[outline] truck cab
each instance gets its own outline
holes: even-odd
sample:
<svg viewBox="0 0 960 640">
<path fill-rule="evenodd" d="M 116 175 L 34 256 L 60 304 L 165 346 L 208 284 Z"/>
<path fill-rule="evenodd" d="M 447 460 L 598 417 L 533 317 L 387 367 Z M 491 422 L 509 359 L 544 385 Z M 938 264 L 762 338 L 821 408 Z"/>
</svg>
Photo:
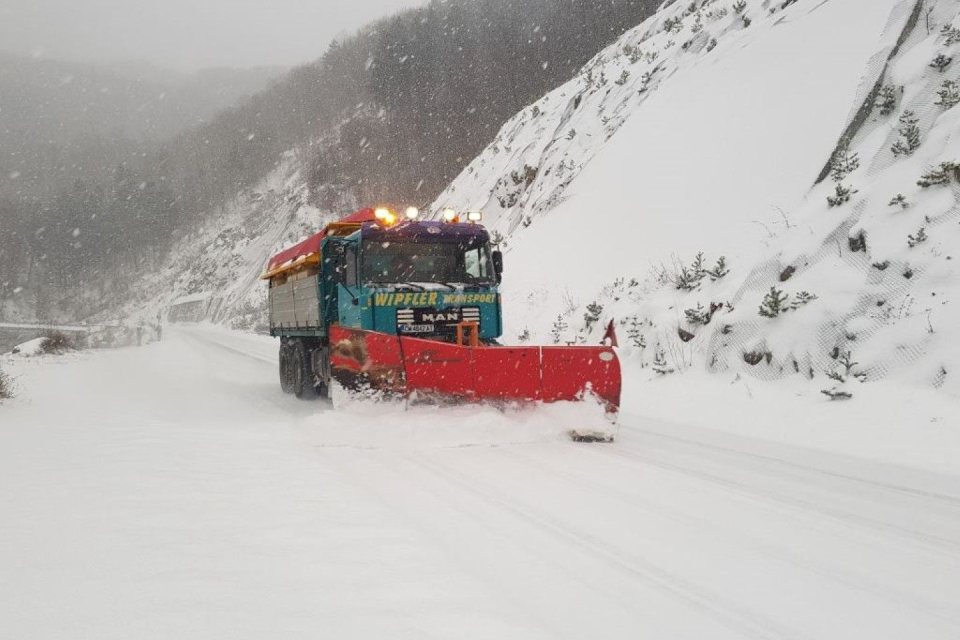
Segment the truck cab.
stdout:
<svg viewBox="0 0 960 640">
<path fill-rule="evenodd" d="M 446 341 L 455 340 L 458 325 L 465 322 L 477 323 L 479 341 L 492 342 L 502 334 L 502 314 L 498 287 L 502 264 L 498 252 L 492 251 L 488 232 L 478 224 L 450 223 L 435 221 L 411 221 L 390 225 L 369 221 L 349 235 L 329 236 L 322 240 L 319 291 L 324 326 L 336 324 L 344 327 Z"/>
<path fill-rule="evenodd" d="M 492 345 L 503 334 L 500 289 L 502 256 L 492 249 L 489 234 L 480 224 L 451 221 L 400 220 L 391 211 L 367 209 L 329 225 L 318 234 L 272 257 L 262 278 L 269 281 L 269 320 L 271 336 L 281 338 L 280 375 L 282 388 L 301 397 L 312 394 L 314 388 L 323 394 L 330 381 L 330 328 L 362 330 L 392 336 L 421 338 L 441 342 L 463 341 L 465 327 L 469 329 L 471 343 Z"/>
</svg>

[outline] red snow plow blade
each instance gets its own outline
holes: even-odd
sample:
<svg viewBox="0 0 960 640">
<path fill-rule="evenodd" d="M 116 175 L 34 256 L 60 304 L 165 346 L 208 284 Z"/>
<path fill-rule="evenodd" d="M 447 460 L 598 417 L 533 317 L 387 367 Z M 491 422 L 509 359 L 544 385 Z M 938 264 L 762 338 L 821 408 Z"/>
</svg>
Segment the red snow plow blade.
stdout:
<svg viewBox="0 0 960 640">
<path fill-rule="evenodd" d="M 391 335 L 382 333 L 332 326 L 330 336 L 332 376 L 343 387 L 353 391 L 371 389 L 407 396 L 413 393 L 472 401 L 523 401 L 538 402 L 579 401 L 594 397 L 611 414 L 616 414 L 620 405 L 621 382 L 620 365 L 614 350 L 605 346 L 555 346 L 533 347 L 475 346 Z"/>
</svg>

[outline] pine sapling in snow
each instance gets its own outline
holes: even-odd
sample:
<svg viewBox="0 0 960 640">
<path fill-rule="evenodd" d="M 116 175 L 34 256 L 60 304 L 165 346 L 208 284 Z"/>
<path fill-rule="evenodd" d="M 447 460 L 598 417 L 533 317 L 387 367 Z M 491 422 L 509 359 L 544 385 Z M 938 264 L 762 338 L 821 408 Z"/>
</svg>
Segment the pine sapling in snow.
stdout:
<svg viewBox="0 0 960 640">
<path fill-rule="evenodd" d="M 666 375 L 674 372 L 674 368 L 670 367 L 666 359 L 665 351 L 658 344 L 655 349 L 654 361 L 652 367 L 655 372 L 660 375 Z"/>
<path fill-rule="evenodd" d="M 900 138 L 894 144 L 891 149 L 894 155 L 910 155 L 921 146 L 920 131 L 918 124 L 918 119 L 913 111 L 906 109 L 899 119 L 901 125 L 899 130 Z"/>
<path fill-rule="evenodd" d="M 909 247 L 912 248 L 927 241 L 928 237 L 924 227 L 922 227 L 914 234 L 908 235 L 908 240 L 907 242 Z"/>
<path fill-rule="evenodd" d="M 929 65 L 932 69 L 933 68 L 942 73 L 948 68 L 954 59 L 940 52 Z"/>
<path fill-rule="evenodd" d="M 621 86 L 625 85 L 628 81 L 630 76 L 630 72 L 628 70 L 624 69 L 621 73 L 620 77 L 615 81 L 615 85 Z"/>
<path fill-rule="evenodd" d="M 648 346 L 644 335 L 641 330 L 642 322 L 635 316 L 630 319 L 630 324 L 627 332 L 628 338 L 633 346 L 643 350 Z"/>
<path fill-rule="evenodd" d="M 746 0 L 739 0 L 733 4 L 733 8 L 734 12 L 738 14 L 742 14 L 746 8 L 747 4 Z"/>
<path fill-rule="evenodd" d="M 551 331 L 551 336 L 554 344 L 560 344 L 561 337 L 568 327 L 561 314 L 557 318 L 553 325 Z"/>
<path fill-rule="evenodd" d="M 858 169 L 860 165 L 859 155 L 855 152 L 851 153 L 849 148 L 850 142 L 848 139 L 843 139 L 837 148 L 831 160 L 830 173 L 834 182 L 840 183 L 849 175 Z"/>
<path fill-rule="evenodd" d="M 960 169 L 960 165 L 953 162 L 948 161 L 941 163 L 938 167 L 929 169 L 923 174 L 917 184 L 923 188 L 929 188 L 933 186 L 944 186 L 950 183 L 952 176 L 955 176 Z"/>
<path fill-rule="evenodd" d="M 950 46 L 960 41 L 960 29 L 955 28 L 953 25 L 948 23 L 943 26 L 940 32 L 940 36 L 944 38 L 946 46 Z"/>
<path fill-rule="evenodd" d="M 789 297 L 786 293 L 775 287 L 771 287 L 770 291 L 766 294 L 759 308 L 759 315 L 770 318 L 775 318 L 782 312 L 786 310 L 786 303 Z"/>
<path fill-rule="evenodd" d="M 955 80 L 944 80 L 938 93 L 938 99 L 934 104 L 948 110 L 960 103 L 960 86 Z"/>
<path fill-rule="evenodd" d="M 595 301 L 587 305 L 584 317 L 586 328 L 589 331 L 592 327 L 599 319 L 603 309 L 602 305 L 601 305 Z"/>
<path fill-rule="evenodd" d="M 685 316 L 688 323 L 694 325 L 708 325 L 710 322 L 712 314 L 698 302 L 696 308 L 690 308 L 685 310 Z"/>
<path fill-rule="evenodd" d="M 832 208 L 845 204 L 858 191 L 841 183 L 844 179 L 859 168 L 860 164 L 859 155 L 855 152 L 851 153 L 849 147 L 850 141 L 844 138 L 838 146 L 831 159 L 830 168 L 831 179 L 836 183 L 835 194 L 827 197 L 828 206 Z"/>
<path fill-rule="evenodd" d="M 835 193 L 831 196 L 827 196 L 828 207 L 836 207 L 841 206 L 849 201 L 854 194 L 858 193 L 858 191 L 839 183 L 835 187 Z"/>
<path fill-rule="evenodd" d="M 880 90 L 874 104 L 879 111 L 880 115 L 887 116 L 893 113 L 897 106 L 898 100 L 898 96 L 902 91 L 902 87 L 897 87 L 893 85 L 883 85 Z"/>
<path fill-rule="evenodd" d="M 844 388 L 849 381 L 856 380 L 862 383 L 866 380 L 866 373 L 854 370 L 859 363 L 853 361 L 851 352 L 847 351 L 838 358 L 839 367 L 838 367 L 827 373 L 827 377 L 837 383 L 830 389 L 821 390 L 821 393 L 827 396 L 832 400 L 844 400 L 852 398 L 852 393 Z"/>
<path fill-rule="evenodd" d="M 895 196 L 894 196 L 888 204 L 888 206 L 900 206 L 903 211 L 910 207 L 909 203 L 904 195 L 899 193 Z"/>
<path fill-rule="evenodd" d="M 715 282 L 722 279 L 730 272 L 727 266 L 725 256 L 720 256 L 717 261 L 716 265 L 712 269 L 706 270 L 706 274 L 710 277 L 711 281 Z"/>
<path fill-rule="evenodd" d="M 795 311 L 819 298 L 817 296 L 806 291 L 801 291 L 796 294 L 794 299 L 789 306 L 789 310 Z"/>
</svg>

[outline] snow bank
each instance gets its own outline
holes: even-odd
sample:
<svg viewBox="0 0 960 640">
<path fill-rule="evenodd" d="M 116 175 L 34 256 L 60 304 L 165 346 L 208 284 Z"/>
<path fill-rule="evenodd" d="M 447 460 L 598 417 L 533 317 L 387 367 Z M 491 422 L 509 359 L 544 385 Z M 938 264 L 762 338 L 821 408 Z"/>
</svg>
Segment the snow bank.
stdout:
<svg viewBox="0 0 960 640">
<path fill-rule="evenodd" d="M 48 339 L 45 337 L 40 337 L 18 345 L 11 350 L 11 354 L 23 357 L 33 357 L 41 355 L 44 353 L 44 346 Z"/>
</svg>

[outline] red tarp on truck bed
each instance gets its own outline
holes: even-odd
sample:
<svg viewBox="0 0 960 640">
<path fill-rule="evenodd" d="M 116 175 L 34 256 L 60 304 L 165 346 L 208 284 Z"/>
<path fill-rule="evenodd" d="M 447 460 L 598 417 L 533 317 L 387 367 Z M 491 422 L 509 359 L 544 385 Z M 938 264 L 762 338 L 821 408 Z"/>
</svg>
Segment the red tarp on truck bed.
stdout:
<svg viewBox="0 0 960 640">
<path fill-rule="evenodd" d="M 278 267 L 303 257 L 318 253 L 322 239 L 326 236 L 329 228 L 325 228 L 323 231 L 273 256 L 268 262 L 268 271 L 272 271 Z M 358 211 L 339 221 L 341 223 L 359 223 L 375 221 L 374 209 L 370 208 Z"/>
</svg>

